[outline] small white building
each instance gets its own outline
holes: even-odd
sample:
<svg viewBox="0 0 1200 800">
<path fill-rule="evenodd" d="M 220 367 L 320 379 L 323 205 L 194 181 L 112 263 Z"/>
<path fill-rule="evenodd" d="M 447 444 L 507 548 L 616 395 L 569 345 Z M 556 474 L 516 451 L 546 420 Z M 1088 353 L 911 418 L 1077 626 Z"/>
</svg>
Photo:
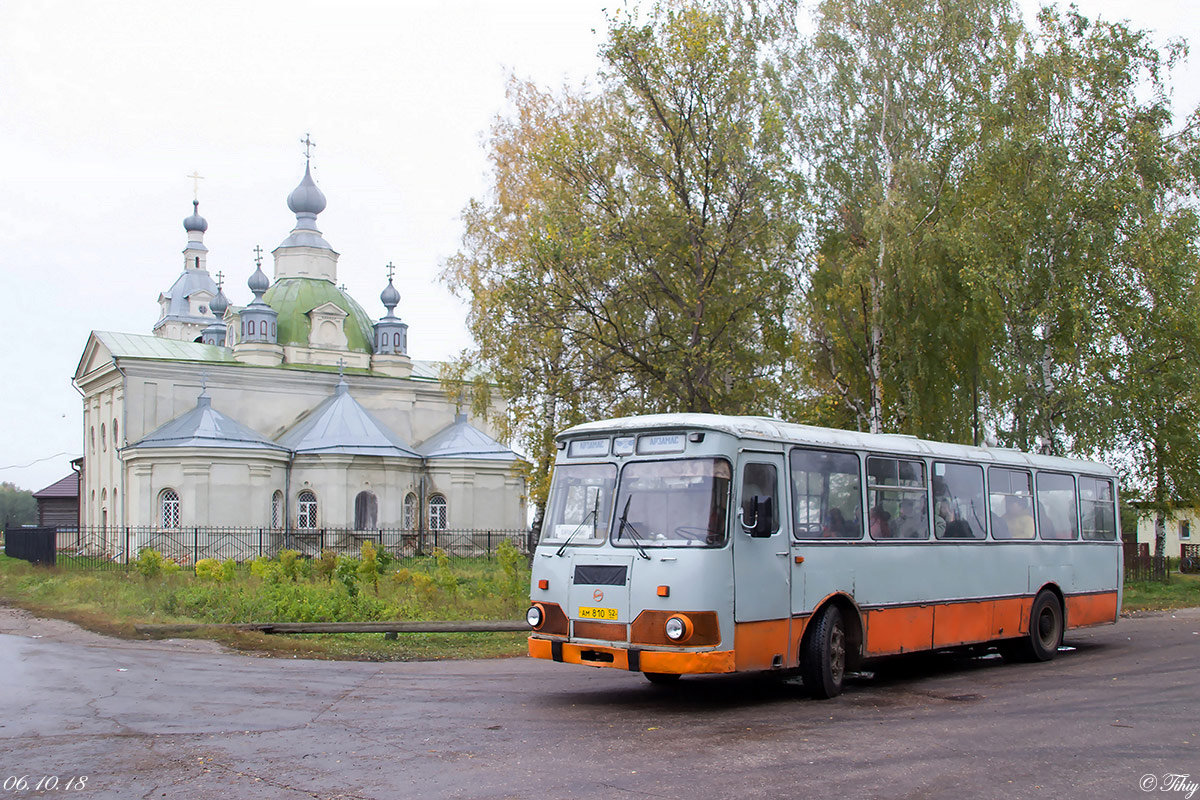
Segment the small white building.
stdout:
<svg viewBox="0 0 1200 800">
<path fill-rule="evenodd" d="M 188 236 L 182 273 L 160 298 L 161 316 L 150 335 L 92 331 L 72 382 L 83 395 L 84 464 L 80 494 L 82 524 L 89 527 L 249 527 L 267 529 L 521 529 L 526 525 L 525 484 L 518 455 L 492 438 L 483 419 L 472 423 L 446 395 L 436 363 L 411 359 L 407 351 L 407 326 L 394 313 L 400 297 L 390 278 L 380 298 L 387 313 L 374 323 L 358 303 L 337 286 L 338 256 L 315 225 L 326 201 L 307 170 L 287 201 L 298 222 L 274 253 L 274 278 L 268 281 L 258 258 L 247 285 L 255 298 L 244 307 L 233 307 L 208 272 L 208 252 L 202 240 L 208 224 L 195 207 L 184 223 Z"/>
<path fill-rule="evenodd" d="M 1164 555 L 1170 558 L 1180 558 L 1183 545 L 1199 543 L 1200 540 L 1193 538 L 1193 531 L 1200 530 L 1200 509 L 1192 508 L 1176 508 L 1167 513 L 1164 518 L 1165 548 Z M 1139 510 L 1137 529 L 1137 541 L 1139 545 L 1146 544 L 1151 555 L 1159 555 L 1156 546 L 1156 513 Z"/>
</svg>

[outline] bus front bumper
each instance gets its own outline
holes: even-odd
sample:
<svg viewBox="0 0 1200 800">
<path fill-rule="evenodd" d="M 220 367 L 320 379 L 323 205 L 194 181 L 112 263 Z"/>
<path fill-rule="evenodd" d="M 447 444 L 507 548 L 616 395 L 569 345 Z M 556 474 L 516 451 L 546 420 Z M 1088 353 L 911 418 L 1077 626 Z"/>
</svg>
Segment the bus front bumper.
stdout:
<svg viewBox="0 0 1200 800">
<path fill-rule="evenodd" d="M 735 671 L 735 651 L 679 652 L 576 643 L 530 636 L 528 640 L 528 650 L 530 657 L 588 666 L 613 668 L 631 671 L 671 674 L 702 674 L 731 673 Z"/>
</svg>

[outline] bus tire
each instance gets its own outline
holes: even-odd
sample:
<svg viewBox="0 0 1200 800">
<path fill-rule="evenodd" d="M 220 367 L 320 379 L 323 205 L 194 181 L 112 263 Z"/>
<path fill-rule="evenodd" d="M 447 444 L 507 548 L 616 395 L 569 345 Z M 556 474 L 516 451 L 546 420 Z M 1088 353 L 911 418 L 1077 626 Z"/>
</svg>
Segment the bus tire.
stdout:
<svg viewBox="0 0 1200 800">
<path fill-rule="evenodd" d="M 814 621 L 802 645 L 801 659 L 801 674 L 804 685 L 814 698 L 827 699 L 839 695 L 843 689 L 847 661 L 845 628 L 841 611 L 836 605 L 830 604 L 825 607 Z"/>
<path fill-rule="evenodd" d="M 681 674 L 667 673 L 643 672 L 644 677 L 650 682 L 657 685 L 668 685 L 676 683 L 681 677 Z"/>
<path fill-rule="evenodd" d="M 1052 591 L 1042 590 L 1035 599 L 1030 614 L 1028 635 L 1024 638 L 1004 643 L 1001 652 L 1007 660 L 1030 662 L 1045 662 L 1053 659 L 1062 642 L 1064 630 L 1063 611 L 1057 596 Z"/>
</svg>

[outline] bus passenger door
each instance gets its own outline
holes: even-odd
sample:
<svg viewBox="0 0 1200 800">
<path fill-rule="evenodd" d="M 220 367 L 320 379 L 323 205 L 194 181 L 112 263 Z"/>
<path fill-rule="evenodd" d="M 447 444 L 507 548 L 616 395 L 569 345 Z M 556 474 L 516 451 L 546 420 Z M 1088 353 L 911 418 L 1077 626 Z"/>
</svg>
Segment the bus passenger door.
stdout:
<svg viewBox="0 0 1200 800">
<path fill-rule="evenodd" d="M 785 471 L 783 454 L 743 451 L 739 461 L 733 549 L 735 580 L 734 619 L 738 623 L 768 620 L 790 620 L 790 553 L 788 527 L 786 520 L 787 506 L 783 483 Z M 786 640 L 787 627 L 785 623 L 783 633 Z M 786 641 L 781 646 L 786 652 Z"/>
</svg>

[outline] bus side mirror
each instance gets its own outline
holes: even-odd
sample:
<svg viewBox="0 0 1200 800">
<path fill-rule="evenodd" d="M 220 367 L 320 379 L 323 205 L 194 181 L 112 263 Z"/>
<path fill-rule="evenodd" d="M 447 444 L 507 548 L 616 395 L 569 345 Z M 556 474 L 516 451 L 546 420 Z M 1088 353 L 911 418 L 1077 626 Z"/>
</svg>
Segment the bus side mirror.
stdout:
<svg viewBox="0 0 1200 800">
<path fill-rule="evenodd" d="M 766 538 L 772 535 L 774 527 L 773 500 L 772 496 L 765 496 L 755 495 L 744 502 L 741 511 L 741 524 L 744 531 L 754 538 Z"/>
</svg>

